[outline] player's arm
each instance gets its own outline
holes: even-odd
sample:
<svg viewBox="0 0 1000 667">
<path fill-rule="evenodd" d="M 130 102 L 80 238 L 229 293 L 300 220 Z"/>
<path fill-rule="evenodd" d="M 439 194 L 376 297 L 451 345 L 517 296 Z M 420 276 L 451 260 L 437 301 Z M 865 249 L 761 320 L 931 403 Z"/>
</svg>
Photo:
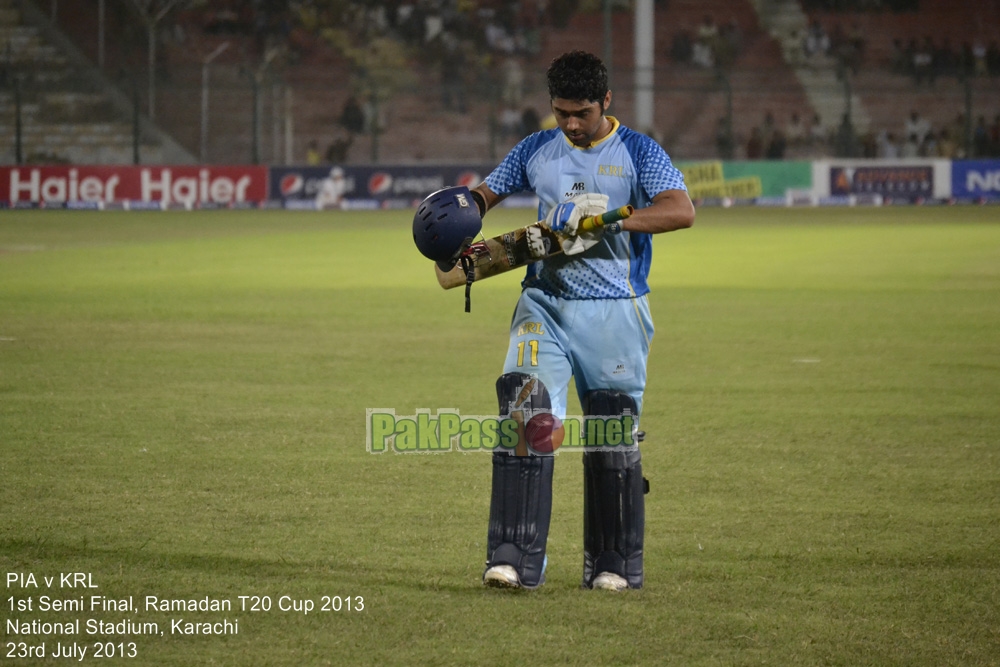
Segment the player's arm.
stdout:
<svg viewBox="0 0 1000 667">
<path fill-rule="evenodd" d="M 471 189 L 472 196 L 479 210 L 481 216 L 485 215 L 486 212 L 491 209 L 505 198 L 493 192 L 484 181 L 474 188 Z"/>
<path fill-rule="evenodd" d="M 673 189 L 663 191 L 656 195 L 648 207 L 636 209 L 632 215 L 621 223 L 623 230 L 646 233 L 662 233 L 692 227 L 695 216 L 695 208 L 686 190 Z"/>
</svg>

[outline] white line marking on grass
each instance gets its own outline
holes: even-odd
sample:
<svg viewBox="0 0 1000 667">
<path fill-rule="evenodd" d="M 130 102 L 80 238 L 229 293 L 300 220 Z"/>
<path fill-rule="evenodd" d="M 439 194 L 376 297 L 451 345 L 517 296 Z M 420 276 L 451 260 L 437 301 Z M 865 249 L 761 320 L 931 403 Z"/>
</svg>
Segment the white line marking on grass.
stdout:
<svg viewBox="0 0 1000 667">
<path fill-rule="evenodd" d="M 0 342 L 12 342 L 16 340 L 16 338 L 12 337 L 10 337 L 0 336 Z"/>
<path fill-rule="evenodd" d="M 36 244 L 15 244 L 13 245 L 3 246 L 0 250 L 13 253 L 14 252 L 37 252 L 45 250 L 47 246 Z"/>
<path fill-rule="evenodd" d="M 792 363 L 809 364 L 820 363 L 821 360 L 817 358 L 798 358 L 792 360 Z"/>
</svg>

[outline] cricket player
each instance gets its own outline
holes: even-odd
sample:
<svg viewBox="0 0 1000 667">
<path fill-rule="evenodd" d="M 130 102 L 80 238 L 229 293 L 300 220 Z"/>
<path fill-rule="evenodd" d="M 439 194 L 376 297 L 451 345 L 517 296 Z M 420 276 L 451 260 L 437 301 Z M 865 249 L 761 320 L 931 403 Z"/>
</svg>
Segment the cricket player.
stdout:
<svg viewBox="0 0 1000 667">
<path fill-rule="evenodd" d="M 532 134 L 516 145 L 471 195 L 481 216 L 510 194 L 533 191 L 539 199 L 539 220 L 565 238 L 563 253 L 529 265 L 511 323 L 509 345 L 497 390 L 501 411 L 519 401 L 529 380 L 533 382 L 528 410 L 548 409 L 561 418 L 565 416 L 569 381 L 573 377 L 585 415 L 641 415 L 647 359 L 654 330 L 647 299 L 653 235 L 691 227 L 696 215 L 682 176 L 664 150 L 649 137 L 628 128 L 607 113 L 612 100 L 605 64 L 591 53 L 573 51 L 554 59 L 547 71 L 548 90 L 557 127 Z M 629 451 L 588 450 L 584 454 L 584 587 L 614 591 L 643 586 L 644 495 L 647 485 L 642 474 L 640 453 L 637 446 Z M 554 458 L 499 451 L 493 455 L 492 488 L 484 584 L 495 587 L 535 589 L 544 581 Z M 587 233 L 577 228 L 582 218 L 627 205 L 636 208 L 631 217 Z"/>
<path fill-rule="evenodd" d="M 315 201 L 317 209 L 341 208 L 343 204 L 343 196 L 346 192 L 347 188 L 347 184 L 343 168 L 336 166 L 330 169 L 328 177 L 323 180 Z"/>
</svg>

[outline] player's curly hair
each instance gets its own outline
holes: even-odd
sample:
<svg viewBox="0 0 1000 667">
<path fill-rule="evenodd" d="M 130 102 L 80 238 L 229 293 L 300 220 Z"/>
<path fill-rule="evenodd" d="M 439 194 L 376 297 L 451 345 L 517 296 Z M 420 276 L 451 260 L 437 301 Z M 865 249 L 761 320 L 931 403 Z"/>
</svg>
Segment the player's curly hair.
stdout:
<svg viewBox="0 0 1000 667">
<path fill-rule="evenodd" d="M 608 74 L 604 63 L 595 55 L 582 51 L 571 51 L 560 56 L 552 61 L 547 71 L 547 82 L 550 99 L 560 98 L 570 100 L 603 103 L 608 89 Z"/>
</svg>

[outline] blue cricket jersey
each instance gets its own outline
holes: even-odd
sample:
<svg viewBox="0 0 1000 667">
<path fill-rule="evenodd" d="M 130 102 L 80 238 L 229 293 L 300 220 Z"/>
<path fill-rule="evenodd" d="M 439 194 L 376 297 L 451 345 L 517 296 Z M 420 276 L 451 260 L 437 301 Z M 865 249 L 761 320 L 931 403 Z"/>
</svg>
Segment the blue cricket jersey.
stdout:
<svg viewBox="0 0 1000 667">
<path fill-rule="evenodd" d="M 552 207 L 583 192 L 609 195 L 609 210 L 629 204 L 637 209 L 648 206 L 654 196 L 665 190 L 686 190 L 683 176 L 660 145 L 649 137 L 623 126 L 613 116 L 607 116 L 614 125 L 609 135 L 587 148 L 577 147 L 557 128 L 534 133 L 516 145 L 484 182 L 499 196 L 528 191 L 533 192 L 539 197 L 538 219 L 543 219 Z M 623 232 L 617 235 L 604 234 L 598 244 L 581 254 L 570 256 L 560 255 L 529 265 L 523 287 L 536 287 L 551 295 L 567 299 L 614 299 L 641 296 L 649 292 L 647 281 L 651 258 L 651 234 Z"/>
</svg>

